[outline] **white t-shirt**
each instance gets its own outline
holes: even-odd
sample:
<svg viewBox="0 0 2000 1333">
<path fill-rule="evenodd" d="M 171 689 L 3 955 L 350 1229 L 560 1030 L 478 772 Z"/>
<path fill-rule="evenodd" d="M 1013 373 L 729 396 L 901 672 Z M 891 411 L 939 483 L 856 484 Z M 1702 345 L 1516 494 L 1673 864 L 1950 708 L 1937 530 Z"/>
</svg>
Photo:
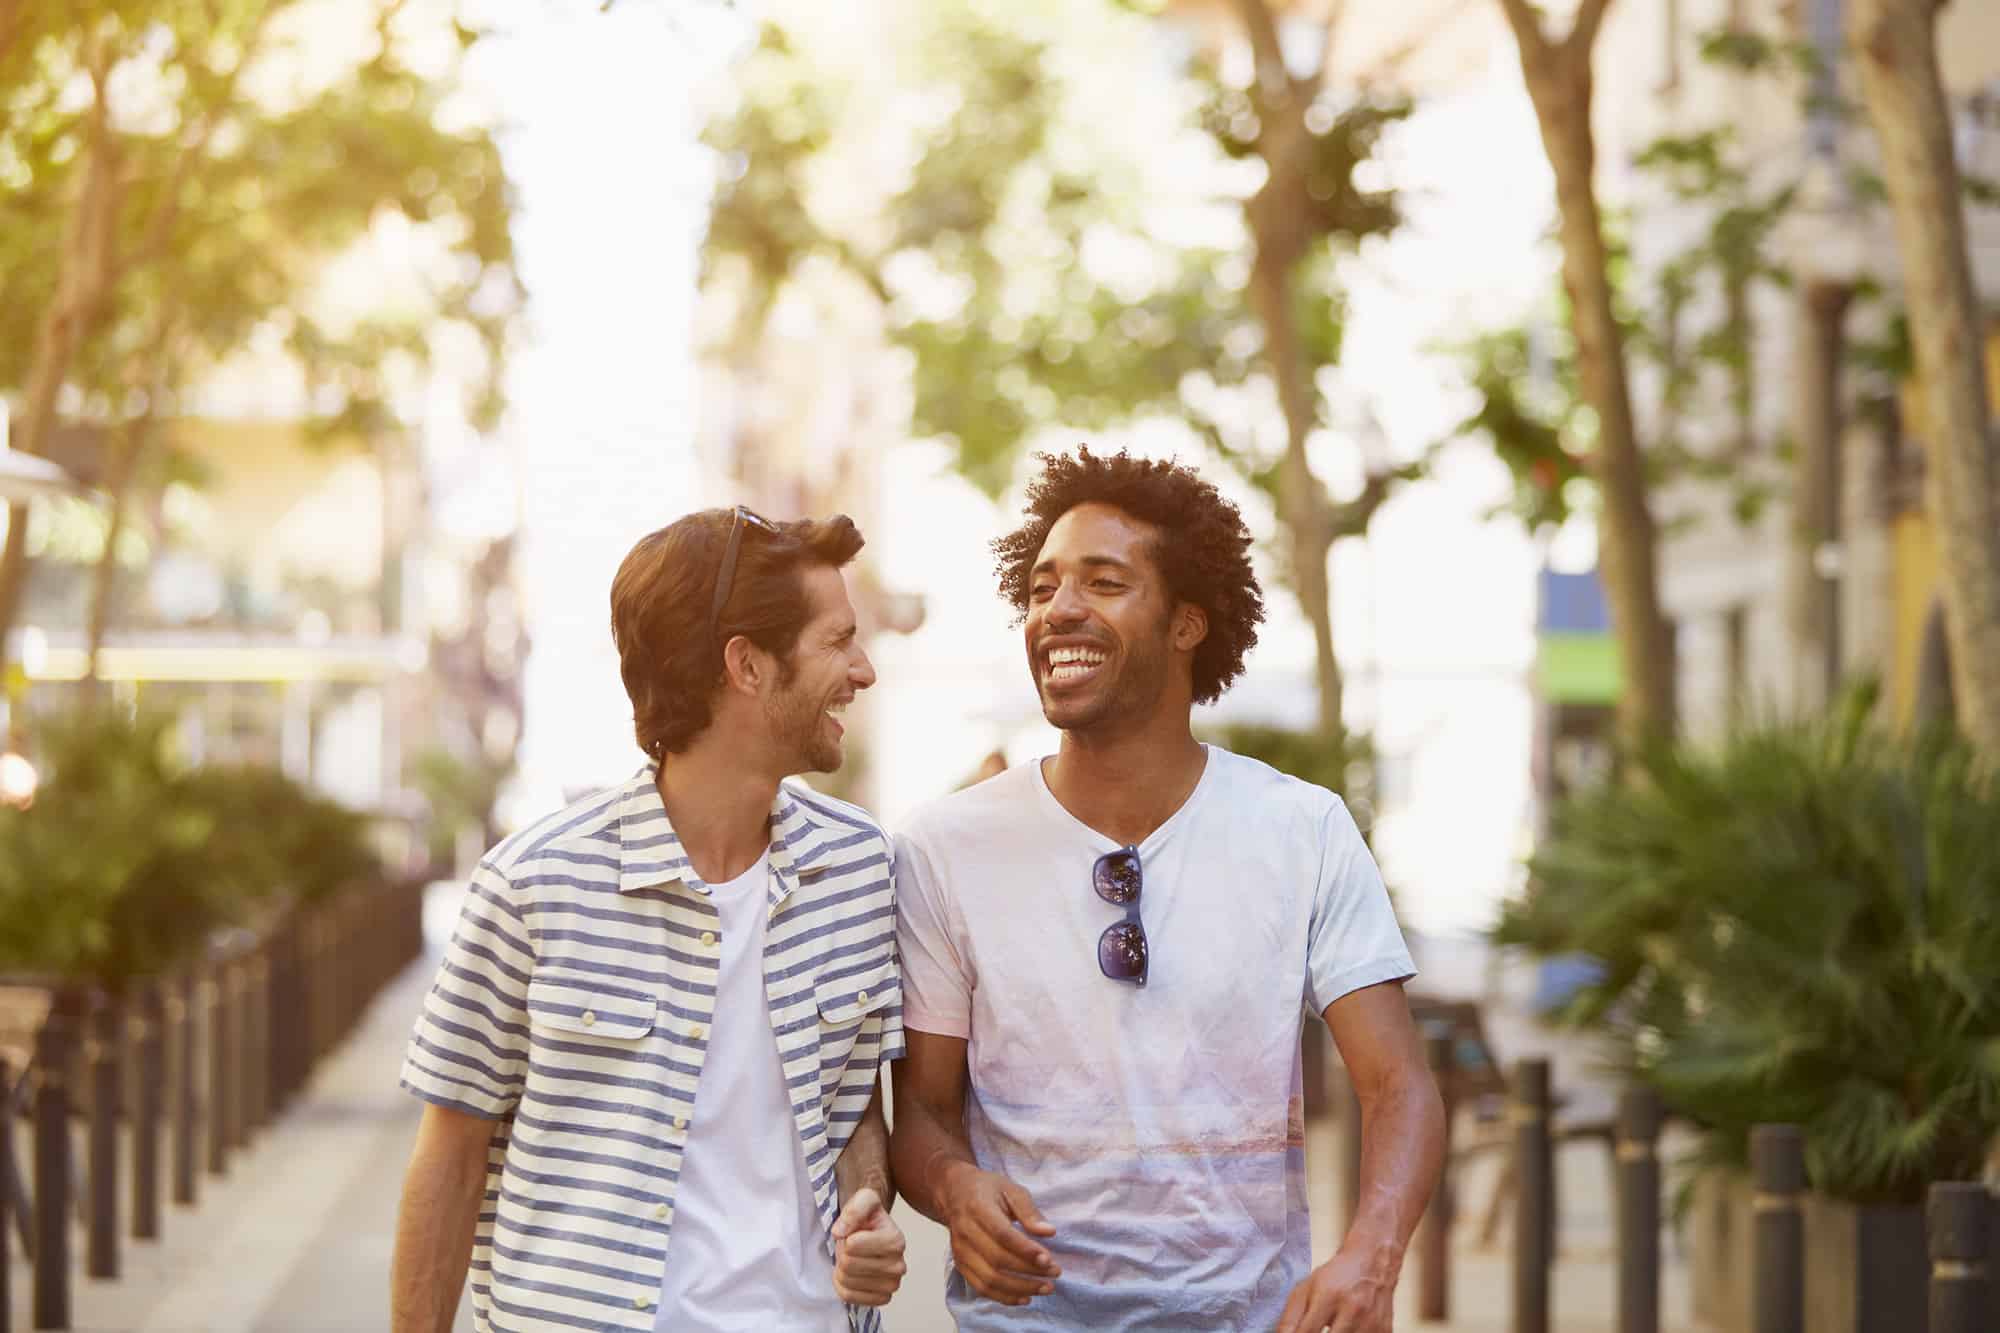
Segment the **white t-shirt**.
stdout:
<svg viewBox="0 0 2000 1333">
<path fill-rule="evenodd" d="M 817 1333 L 848 1333 L 846 1310 L 834 1292 L 830 1261 L 792 1113 L 769 1013 L 764 966 L 768 860 L 762 857 L 746 874 L 710 889 L 721 918 L 717 991 L 709 1052 L 698 1085 L 675 1203 L 656 1329 L 661 1333 L 765 1333 L 780 1329 Z"/>
<path fill-rule="evenodd" d="M 1248 758 L 1210 746 L 1203 776 L 1184 806 L 1139 847 L 1144 877 L 1139 909 L 1149 942 L 1150 976 L 1144 989 L 1107 979 L 1098 968 L 1098 937 L 1124 910 L 1099 898 L 1090 884 L 1095 859 L 1117 845 L 1074 818 L 1050 793 L 1037 761 L 923 807 L 898 839 L 897 903 L 906 1028 L 969 1039 L 970 1085 L 966 1125 L 977 1162 L 1023 1185 L 1059 1233 L 1047 1243 L 1062 1269 L 1053 1294 L 1013 1308 L 977 1296 L 952 1272 L 946 1298 L 961 1332 L 1089 1329 L 1099 1333 L 1271 1330 L 1292 1287 L 1310 1271 L 1310 1237 L 1304 1186 L 1301 1021 L 1353 990 L 1415 973 L 1380 876 L 1341 799 Z"/>
</svg>

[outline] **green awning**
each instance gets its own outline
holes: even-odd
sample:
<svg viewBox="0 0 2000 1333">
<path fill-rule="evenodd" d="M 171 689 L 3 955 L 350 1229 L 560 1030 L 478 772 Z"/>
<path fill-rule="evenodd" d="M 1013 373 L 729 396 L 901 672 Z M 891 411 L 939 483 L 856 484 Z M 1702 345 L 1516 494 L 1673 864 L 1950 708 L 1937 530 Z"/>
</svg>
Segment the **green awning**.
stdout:
<svg viewBox="0 0 2000 1333">
<path fill-rule="evenodd" d="M 1616 643 L 1611 634 L 1588 632 L 1544 632 L 1538 636 L 1539 649 L 1536 673 L 1537 689 L 1548 702 L 1572 704 L 1614 704 L 1620 692 L 1622 680 Z"/>
</svg>

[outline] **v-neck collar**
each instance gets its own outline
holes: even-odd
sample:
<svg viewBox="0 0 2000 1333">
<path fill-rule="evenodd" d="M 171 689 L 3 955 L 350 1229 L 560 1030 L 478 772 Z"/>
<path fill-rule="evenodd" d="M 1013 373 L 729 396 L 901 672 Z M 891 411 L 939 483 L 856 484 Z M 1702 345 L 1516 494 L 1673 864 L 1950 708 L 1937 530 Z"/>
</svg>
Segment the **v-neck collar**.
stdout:
<svg viewBox="0 0 2000 1333">
<path fill-rule="evenodd" d="M 1163 844 L 1188 817 L 1210 787 L 1218 767 L 1215 747 L 1203 742 L 1204 766 L 1196 785 L 1177 809 L 1136 847 L 1142 858 Z M 1113 851 L 1125 846 L 1081 820 L 1056 797 L 1046 780 L 1044 764 L 1055 756 L 1044 756 L 1032 761 L 1032 779 L 1041 799 L 1056 816 L 1082 833 L 1101 851 Z"/>
</svg>

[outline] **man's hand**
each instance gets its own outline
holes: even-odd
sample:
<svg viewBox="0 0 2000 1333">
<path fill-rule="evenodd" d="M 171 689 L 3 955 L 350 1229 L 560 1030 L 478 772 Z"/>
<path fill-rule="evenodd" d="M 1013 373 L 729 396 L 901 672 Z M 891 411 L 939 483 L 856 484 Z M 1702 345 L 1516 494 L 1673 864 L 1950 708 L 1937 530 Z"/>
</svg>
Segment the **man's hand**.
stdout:
<svg viewBox="0 0 2000 1333">
<path fill-rule="evenodd" d="M 1330 1328 L 1332 1333 L 1391 1333 L 1396 1277 L 1347 1254 L 1338 1254 L 1314 1271 L 1292 1291 L 1277 1326 L 1277 1333 L 1319 1333 Z"/>
<path fill-rule="evenodd" d="M 1049 1252 L 1030 1238 L 1055 1236 L 1056 1228 L 1042 1217 L 1025 1189 L 998 1174 L 960 1163 L 941 1192 L 944 1220 L 950 1231 L 954 1266 L 976 1293 L 1010 1306 L 1026 1306 L 1032 1296 L 1049 1294 L 1060 1271 Z"/>
<path fill-rule="evenodd" d="M 872 1188 L 861 1188 L 847 1200 L 832 1229 L 835 1246 L 834 1284 L 836 1293 L 846 1303 L 867 1306 L 885 1306 L 899 1286 L 906 1269 L 904 1259 L 905 1237 Z"/>
</svg>

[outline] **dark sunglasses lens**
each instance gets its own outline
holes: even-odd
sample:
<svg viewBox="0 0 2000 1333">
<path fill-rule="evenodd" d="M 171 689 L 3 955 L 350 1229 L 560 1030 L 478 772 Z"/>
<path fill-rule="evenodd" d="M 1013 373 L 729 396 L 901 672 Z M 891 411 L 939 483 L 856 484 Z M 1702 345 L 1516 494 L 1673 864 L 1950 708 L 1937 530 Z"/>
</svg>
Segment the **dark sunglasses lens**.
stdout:
<svg viewBox="0 0 2000 1333">
<path fill-rule="evenodd" d="M 1093 871 L 1093 885 L 1097 894 L 1106 901 L 1121 904 L 1128 903 L 1139 897 L 1142 887 L 1142 875 L 1140 859 L 1136 854 L 1128 851 L 1119 851 L 1105 855 L 1098 860 Z"/>
<path fill-rule="evenodd" d="M 1143 979 L 1148 972 L 1148 946 L 1144 931 L 1137 923 L 1119 921 L 1103 931 L 1098 948 L 1100 966 L 1105 975 L 1115 980 L 1134 981 Z"/>
</svg>

